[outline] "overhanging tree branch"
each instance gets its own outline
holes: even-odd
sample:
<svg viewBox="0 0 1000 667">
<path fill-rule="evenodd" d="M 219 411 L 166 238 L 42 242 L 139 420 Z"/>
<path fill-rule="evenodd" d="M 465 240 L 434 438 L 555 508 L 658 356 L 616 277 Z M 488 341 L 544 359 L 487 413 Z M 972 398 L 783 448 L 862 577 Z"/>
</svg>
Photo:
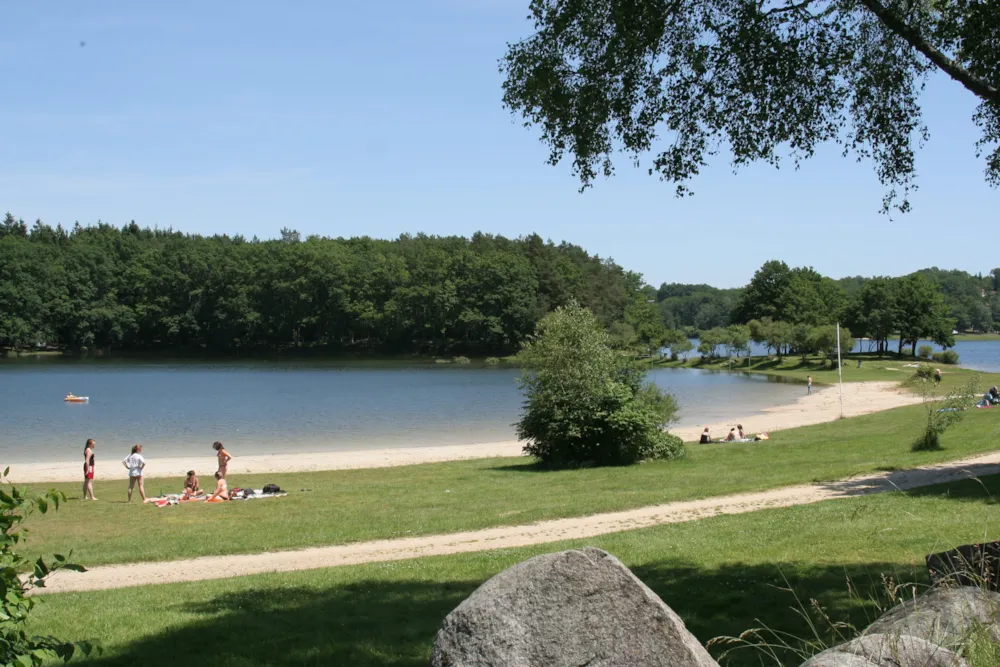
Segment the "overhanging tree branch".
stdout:
<svg viewBox="0 0 1000 667">
<path fill-rule="evenodd" d="M 986 101 L 1000 105 L 1000 91 L 981 78 L 976 76 L 963 67 L 956 61 L 948 57 L 927 40 L 914 28 L 901 19 L 895 12 L 881 4 L 880 0 L 860 0 L 861 4 L 871 11 L 885 27 L 902 38 L 915 49 L 921 53 L 944 72 L 967 88 L 971 92 Z"/>
</svg>

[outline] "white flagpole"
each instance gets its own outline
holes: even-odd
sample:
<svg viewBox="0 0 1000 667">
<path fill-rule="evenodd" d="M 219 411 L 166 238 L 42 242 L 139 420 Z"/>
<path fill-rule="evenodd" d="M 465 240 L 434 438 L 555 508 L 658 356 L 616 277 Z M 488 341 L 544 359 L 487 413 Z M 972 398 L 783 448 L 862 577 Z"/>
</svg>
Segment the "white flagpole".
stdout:
<svg viewBox="0 0 1000 667">
<path fill-rule="evenodd" d="M 837 324 L 837 350 L 838 368 L 840 391 L 840 416 L 842 420 L 844 418 L 843 397 L 843 388 L 842 369 L 841 356 L 840 333 L 839 321 Z"/>
</svg>

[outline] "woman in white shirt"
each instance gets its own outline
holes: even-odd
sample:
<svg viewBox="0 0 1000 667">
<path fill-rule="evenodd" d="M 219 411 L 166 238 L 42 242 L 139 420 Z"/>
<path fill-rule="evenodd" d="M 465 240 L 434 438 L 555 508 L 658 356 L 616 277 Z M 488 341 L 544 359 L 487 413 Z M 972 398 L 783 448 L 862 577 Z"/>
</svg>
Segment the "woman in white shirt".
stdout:
<svg viewBox="0 0 1000 667">
<path fill-rule="evenodd" d="M 143 470 L 145 466 L 145 460 L 141 453 L 142 449 L 142 445 L 134 445 L 131 451 L 131 454 L 123 460 L 123 464 L 129 471 L 128 501 L 131 502 L 132 495 L 134 486 L 138 483 L 139 491 L 140 495 L 144 503 L 146 500 L 143 483 Z"/>
</svg>

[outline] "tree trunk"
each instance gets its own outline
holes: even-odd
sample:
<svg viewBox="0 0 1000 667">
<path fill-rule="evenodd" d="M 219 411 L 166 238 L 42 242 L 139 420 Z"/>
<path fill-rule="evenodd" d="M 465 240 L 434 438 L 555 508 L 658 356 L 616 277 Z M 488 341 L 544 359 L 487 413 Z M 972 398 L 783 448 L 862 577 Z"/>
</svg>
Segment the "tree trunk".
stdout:
<svg viewBox="0 0 1000 667">
<path fill-rule="evenodd" d="M 901 356 L 902 354 L 903 347 L 904 341 L 903 335 L 901 332 L 900 335 L 899 342 L 898 355 Z"/>
</svg>

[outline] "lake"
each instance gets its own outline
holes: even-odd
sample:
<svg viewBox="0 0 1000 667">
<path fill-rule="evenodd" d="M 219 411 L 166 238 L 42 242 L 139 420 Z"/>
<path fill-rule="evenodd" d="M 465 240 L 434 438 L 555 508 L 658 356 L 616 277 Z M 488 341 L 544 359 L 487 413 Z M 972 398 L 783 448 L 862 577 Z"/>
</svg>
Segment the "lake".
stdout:
<svg viewBox="0 0 1000 667">
<path fill-rule="evenodd" d="M 513 424 L 518 418 L 522 399 L 515 383 L 517 369 L 398 362 L 356 362 L 283 360 L 219 362 L 41 358 L 0 359 L 0 452 L 4 463 L 71 460 L 77 458 L 87 437 L 96 438 L 107 457 L 127 454 L 132 443 L 143 443 L 147 456 L 211 455 L 210 444 L 219 439 L 236 455 L 310 452 L 507 441 L 515 439 Z M 801 385 L 765 377 L 696 370 L 658 369 L 650 372 L 650 380 L 675 394 L 681 407 L 681 425 L 695 425 L 758 412 L 765 408 L 793 401 L 804 392 Z M 68 393 L 91 397 L 88 404 L 66 404 L 62 399 Z"/>
</svg>

